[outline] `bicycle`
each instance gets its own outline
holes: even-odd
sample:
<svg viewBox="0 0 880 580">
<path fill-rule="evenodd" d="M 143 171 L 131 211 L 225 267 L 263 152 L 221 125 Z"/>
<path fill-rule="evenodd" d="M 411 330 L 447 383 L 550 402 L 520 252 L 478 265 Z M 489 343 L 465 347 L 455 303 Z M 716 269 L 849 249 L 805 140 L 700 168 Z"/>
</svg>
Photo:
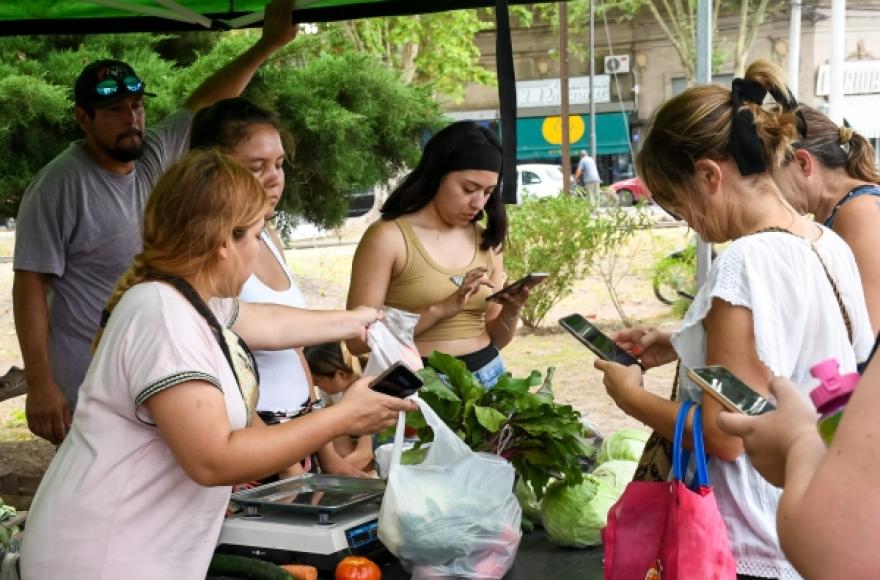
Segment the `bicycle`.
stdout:
<svg viewBox="0 0 880 580">
<path fill-rule="evenodd" d="M 659 301 L 667 305 L 672 305 L 682 300 L 693 301 L 696 291 L 696 237 L 691 244 L 684 248 L 675 251 L 667 255 L 658 262 L 654 269 L 652 284 L 654 295 Z M 711 255 L 712 259 L 716 259 L 717 253 L 712 248 Z"/>
</svg>

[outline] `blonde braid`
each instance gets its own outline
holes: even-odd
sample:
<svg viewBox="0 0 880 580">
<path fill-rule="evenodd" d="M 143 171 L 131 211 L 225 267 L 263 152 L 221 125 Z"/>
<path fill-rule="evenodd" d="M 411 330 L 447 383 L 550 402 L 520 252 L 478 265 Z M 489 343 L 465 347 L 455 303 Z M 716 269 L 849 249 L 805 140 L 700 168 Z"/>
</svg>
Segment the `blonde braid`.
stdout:
<svg viewBox="0 0 880 580">
<path fill-rule="evenodd" d="M 132 287 L 140 283 L 151 279 L 152 269 L 146 262 L 143 254 L 138 254 L 134 259 L 132 264 L 129 268 L 119 279 L 113 293 L 109 299 L 105 308 L 105 313 L 102 314 L 102 324 L 99 326 L 91 347 L 92 353 L 96 351 L 104 330 L 105 324 L 105 318 L 110 314 L 121 299 L 125 292 Z"/>
</svg>

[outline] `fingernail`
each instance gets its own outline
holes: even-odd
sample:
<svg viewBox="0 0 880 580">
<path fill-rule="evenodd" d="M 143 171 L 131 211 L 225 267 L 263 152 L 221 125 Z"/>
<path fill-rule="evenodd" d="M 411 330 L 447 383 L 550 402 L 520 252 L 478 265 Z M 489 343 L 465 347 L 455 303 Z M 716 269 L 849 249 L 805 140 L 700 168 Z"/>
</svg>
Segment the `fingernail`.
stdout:
<svg viewBox="0 0 880 580">
<path fill-rule="evenodd" d="M 642 353 L 642 349 L 640 346 L 636 345 L 634 345 L 631 349 L 632 354 L 638 355 Z"/>
</svg>

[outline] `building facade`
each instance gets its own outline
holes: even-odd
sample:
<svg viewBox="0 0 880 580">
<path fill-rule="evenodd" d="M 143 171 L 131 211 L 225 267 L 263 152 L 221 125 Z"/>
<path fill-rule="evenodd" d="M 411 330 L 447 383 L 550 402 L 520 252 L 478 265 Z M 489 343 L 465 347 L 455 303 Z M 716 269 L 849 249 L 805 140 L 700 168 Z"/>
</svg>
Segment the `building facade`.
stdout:
<svg viewBox="0 0 880 580">
<path fill-rule="evenodd" d="M 659 104 L 687 87 L 686 73 L 672 44 L 650 17 L 624 22 L 607 21 L 597 15 L 595 30 L 595 71 L 593 96 L 596 115 L 596 138 L 599 167 L 604 184 L 631 175 L 633 152 L 637 151 L 643 127 Z M 512 30 L 518 101 L 518 160 L 560 162 L 561 124 L 559 118 L 559 36 L 549 25 L 534 23 L 531 27 L 516 27 Z M 858 5 L 848 4 L 846 28 L 846 53 L 843 114 L 846 122 L 877 145 L 880 137 L 880 0 L 863 0 Z M 798 100 L 827 111 L 828 66 L 831 50 L 830 6 L 804 6 L 801 28 Z M 589 90 L 588 63 L 580 54 L 586 54 L 587 38 L 585 33 L 571 37 L 570 46 L 576 47 L 569 59 L 571 156 L 589 147 Z M 787 9 L 769 17 L 761 27 L 746 61 L 761 57 L 773 61 L 785 71 L 788 55 L 789 14 Z M 448 116 L 457 119 L 472 119 L 491 124 L 499 118 L 496 88 L 470 84 L 461 103 L 444 103 Z M 477 37 L 484 66 L 494 71 L 495 31 L 489 31 Z M 738 22 L 732 18 L 722 18 L 713 34 L 734 41 Z M 729 85 L 734 75 L 732 55 L 714 72 L 713 81 Z"/>
</svg>

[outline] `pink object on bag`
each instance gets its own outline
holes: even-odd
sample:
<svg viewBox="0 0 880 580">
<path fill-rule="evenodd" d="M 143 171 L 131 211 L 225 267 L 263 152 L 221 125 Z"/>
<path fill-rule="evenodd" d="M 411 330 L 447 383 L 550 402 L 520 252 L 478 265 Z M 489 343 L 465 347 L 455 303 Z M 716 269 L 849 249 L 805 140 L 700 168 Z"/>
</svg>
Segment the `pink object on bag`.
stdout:
<svg viewBox="0 0 880 580">
<path fill-rule="evenodd" d="M 669 482 L 636 481 L 629 483 L 622 497 L 609 511 L 607 525 L 602 533 L 604 548 L 604 580 L 727 580 L 736 578 L 736 562 L 731 553 L 726 526 L 719 511 L 714 493 L 709 485 L 702 439 L 700 410 L 698 405 L 694 417 L 694 443 L 697 459 L 696 490 L 689 489 L 682 481 L 682 456 L 681 437 L 691 402 L 686 402 L 681 408 L 676 426 L 676 438 L 673 455 L 675 479 Z"/>
</svg>

